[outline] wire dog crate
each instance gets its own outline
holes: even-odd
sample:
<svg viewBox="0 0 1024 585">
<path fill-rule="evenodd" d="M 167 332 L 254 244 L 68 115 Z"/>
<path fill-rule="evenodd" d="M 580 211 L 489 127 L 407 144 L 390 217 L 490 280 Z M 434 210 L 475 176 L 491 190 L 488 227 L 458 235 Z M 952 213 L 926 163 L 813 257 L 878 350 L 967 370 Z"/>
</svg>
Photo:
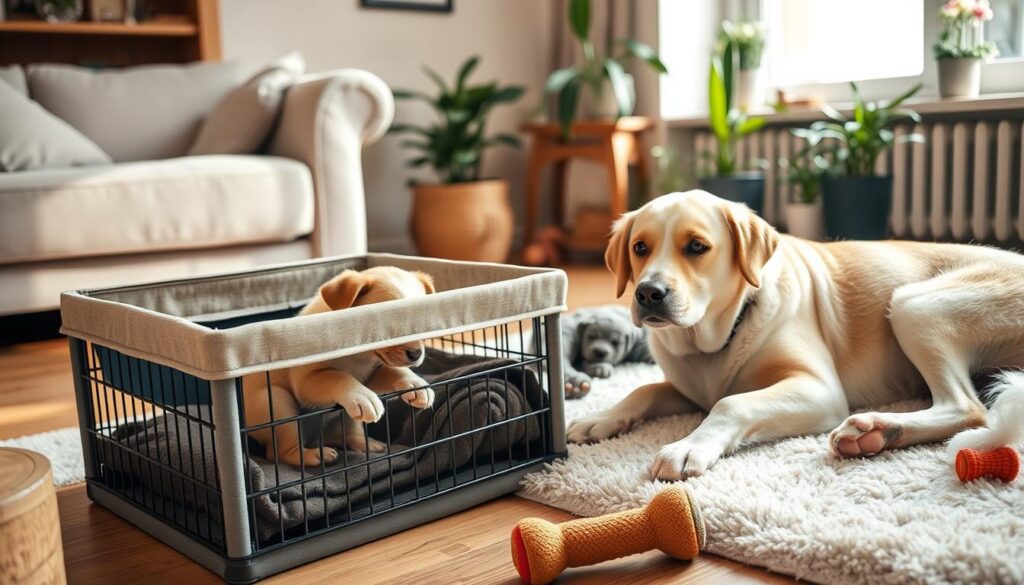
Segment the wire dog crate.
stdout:
<svg viewBox="0 0 1024 585">
<path fill-rule="evenodd" d="M 69 335 L 89 497 L 234 583 L 246 583 L 461 510 L 514 490 L 522 476 L 565 454 L 559 315 L 564 308 L 566 278 L 561 271 L 372 254 L 293 264 L 249 272 L 153 284 L 63 293 L 62 302 L 63 332 Z M 432 407 L 415 409 L 400 398 L 407 390 L 378 395 L 385 407 L 381 420 L 357 430 L 339 405 L 275 415 L 271 371 L 422 340 L 427 356 L 416 372 L 436 394 Z M 386 265 L 427 272 L 435 278 L 437 294 L 293 318 L 323 283 L 340 271 Z M 295 429 L 305 448 L 318 455 L 316 463 L 287 464 L 279 460 L 278 435 Z M 246 400 L 265 396 L 271 412 L 268 422 L 246 421 Z"/>
</svg>

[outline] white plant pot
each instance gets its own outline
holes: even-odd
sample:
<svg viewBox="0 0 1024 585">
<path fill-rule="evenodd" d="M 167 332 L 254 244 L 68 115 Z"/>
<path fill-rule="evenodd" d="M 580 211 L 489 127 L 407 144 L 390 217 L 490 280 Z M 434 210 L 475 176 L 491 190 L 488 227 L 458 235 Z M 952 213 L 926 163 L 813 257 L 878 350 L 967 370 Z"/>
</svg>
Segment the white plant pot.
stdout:
<svg viewBox="0 0 1024 585">
<path fill-rule="evenodd" d="M 586 108 L 587 116 L 591 119 L 604 119 L 617 118 L 619 115 L 618 102 L 614 92 L 609 81 L 605 78 L 600 86 L 600 89 L 595 90 L 592 86 L 586 84 Z"/>
<path fill-rule="evenodd" d="M 791 203 L 786 206 L 787 231 L 792 235 L 809 240 L 821 240 L 825 239 L 824 218 L 822 200 L 820 196 L 812 203 Z"/>
<path fill-rule="evenodd" d="M 939 92 L 941 97 L 978 97 L 980 90 L 982 60 L 975 58 L 961 58 L 957 59 L 938 59 Z"/>
<path fill-rule="evenodd" d="M 734 91 L 735 103 L 740 110 L 746 111 L 763 106 L 765 101 L 761 70 L 759 69 L 739 70 L 736 75 Z"/>
</svg>

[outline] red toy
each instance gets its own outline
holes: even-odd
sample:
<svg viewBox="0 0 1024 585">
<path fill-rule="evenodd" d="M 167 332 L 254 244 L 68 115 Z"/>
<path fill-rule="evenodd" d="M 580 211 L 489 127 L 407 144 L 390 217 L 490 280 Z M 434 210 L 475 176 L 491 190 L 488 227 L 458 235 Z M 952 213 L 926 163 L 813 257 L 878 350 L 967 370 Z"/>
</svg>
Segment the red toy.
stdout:
<svg viewBox="0 0 1024 585">
<path fill-rule="evenodd" d="M 957 452 L 955 463 L 956 472 L 960 480 L 964 482 L 972 481 L 984 477 L 990 477 L 1000 479 L 1005 482 L 1012 482 L 1019 473 L 1020 465 L 1020 458 L 1018 452 L 1011 447 L 1006 446 L 990 451 L 981 451 L 969 448 L 963 448 Z"/>
</svg>

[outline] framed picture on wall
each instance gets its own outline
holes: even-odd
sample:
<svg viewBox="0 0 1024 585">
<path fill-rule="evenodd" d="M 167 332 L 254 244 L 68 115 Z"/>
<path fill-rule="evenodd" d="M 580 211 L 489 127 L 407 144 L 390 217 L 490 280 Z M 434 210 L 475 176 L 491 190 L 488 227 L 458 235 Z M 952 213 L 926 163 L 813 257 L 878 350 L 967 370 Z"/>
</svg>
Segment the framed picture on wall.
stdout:
<svg viewBox="0 0 1024 585">
<path fill-rule="evenodd" d="M 452 12 L 453 6 L 453 0 L 360 0 L 361 6 L 367 8 L 377 8 L 442 12 L 448 13 Z"/>
</svg>

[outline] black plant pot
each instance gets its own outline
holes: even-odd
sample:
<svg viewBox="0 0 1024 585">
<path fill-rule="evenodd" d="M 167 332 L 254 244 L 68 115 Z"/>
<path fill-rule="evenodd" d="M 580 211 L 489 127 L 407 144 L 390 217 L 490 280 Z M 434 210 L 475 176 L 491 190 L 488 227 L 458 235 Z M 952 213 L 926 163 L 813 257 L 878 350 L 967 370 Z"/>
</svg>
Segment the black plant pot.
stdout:
<svg viewBox="0 0 1024 585">
<path fill-rule="evenodd" d="M 745 204 L 760 215 L 763 215 L 764 189 L 764 178 L 761 173 L 753 172 L 746 172 L 725 176 L 713 176 L 703 177 L 699 180 L 700 188 L 724 199 Z"/>
<path fill-rule="evenodd" d="M 867 176 L 865 177 L 825 177 L 822 181 L 822 187 L 826 232 L 831 239 L 872 240 L 885 239 L 889 233 L 888 226 L 892 200 L 892 176 Z"/>
</svg>

